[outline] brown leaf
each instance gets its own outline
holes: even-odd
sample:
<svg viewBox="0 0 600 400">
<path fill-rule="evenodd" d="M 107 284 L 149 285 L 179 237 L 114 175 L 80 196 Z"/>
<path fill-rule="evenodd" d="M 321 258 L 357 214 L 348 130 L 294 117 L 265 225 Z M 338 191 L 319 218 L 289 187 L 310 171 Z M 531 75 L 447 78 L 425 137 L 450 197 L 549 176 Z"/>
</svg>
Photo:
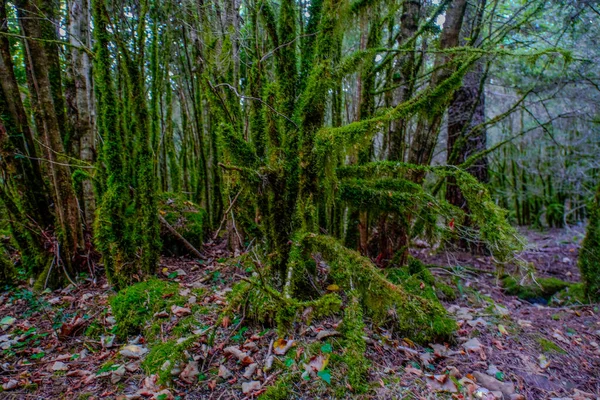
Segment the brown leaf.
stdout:
<svg viewBox="0 0 600 400">
<path fill-rule="evenodd" d="M 296 341 L 292 340 L 279 339 L 274 342 L 273 349 L 274 354 L 279 355 L 285 355 L 288 351 L 295 343 L 295 342 Z"/>
</svg>

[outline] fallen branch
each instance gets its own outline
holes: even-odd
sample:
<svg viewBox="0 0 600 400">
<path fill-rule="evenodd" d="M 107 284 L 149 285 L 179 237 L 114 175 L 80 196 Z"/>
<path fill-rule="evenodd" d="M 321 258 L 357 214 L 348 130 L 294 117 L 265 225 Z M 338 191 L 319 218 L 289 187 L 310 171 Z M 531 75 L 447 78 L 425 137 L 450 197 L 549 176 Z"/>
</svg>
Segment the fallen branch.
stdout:
<svg viewBox="0 0 600 400">
<path fill-rule="evenodd" d="M 188 241 L 171 226 L 162 215 L 159 215 L 159 219 L 161 224 L 175 237 L 192 253 L 199 258 L 204 258 L 202 254 Z"/>
</svg>

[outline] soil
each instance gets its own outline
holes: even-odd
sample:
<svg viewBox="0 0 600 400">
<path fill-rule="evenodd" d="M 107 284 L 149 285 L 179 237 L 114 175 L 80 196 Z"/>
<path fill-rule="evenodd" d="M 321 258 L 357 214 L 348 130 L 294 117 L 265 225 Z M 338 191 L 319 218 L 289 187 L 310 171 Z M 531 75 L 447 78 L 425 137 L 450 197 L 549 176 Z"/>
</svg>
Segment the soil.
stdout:
<svg viewBox="0 0 600 400">
<path fill-rule="evenodd" d="M 5 389 L 0 395 L 4 399 L 123 399 L 127 398 L 184 399 L 240 399 L 257 397 L 284 375 L 300 375 L 306 363 L 318 361 L 316 354 L 344 352 L 338 337 L 332 336 L 324 339 L 320 350 L 319 332 L 333 332 L 339 325 L 340 317 L 297 324 L 293 334 L 286 338 L 292 346 L 282 355 L 274 354 L 282 351 L 275 328 L 246 321 L 243 310 L 238 310 L 233 318 L 222 318 L 227 293 L 234 284 L 249 274 L 243 265 L 230 261 L 222 244 L 208 244 L 203 248 L 204 259 L 162 258 L 158 276 L 178 284 L 182 291 L 192 288 L 203 288 L 203 297 L 194 299 L 204 311 L 194 316 L 200 331 L 189 351 L 189 360 L 195 360 L 199 372 L 192 374 L 193 383 L 187 383 L 182 375 L 176 376 L 167 387 L 156 384 L 139 365 L 139 360 L 123 357 L 119 351 L 128 343 L 148 348 L 143 337 L 115 338 L 112 344 L 91 334 L 90 327 L 99 326 L 107 333 L 114 327 L 107 299 L 114 293 L 104 279 L 91 277 L 65 289 L 35 296 L 25 284 L 0 295 L 1 333 L 0 383 Z M 291 381 L 289 398 L 308 399 L 333 397 L 375 399 L 465 399 L 471 398 L 540 399 L 564 398 L 591 399 L 600 397 L 600 311 L 597 305 L 573 305 L 557 307 L 531 303 L 505 294 L 499 284 L 492 258 L 451 251 L 440 252 L 426 247 L 414 251 L 413 256 L 440 267 L 431 269 L 437 277 L 456 287 L 459 294 L 456 300 L 443 304 L 457 319 L 459 328 L 451 342 L 420 346 L 381 328 L 366 327 L 369 391 L 357 397 L 332 366 L 330 379 L 320 375 Z M 559 278 L 571 282 L 578 282 L 577 253 L 584 231 L 575 228 L 542 232 L 522 231 L 529 244 L 520 257 L 534 265 L 538 276 Z M 162 325 L 160 342 L 170 338 L 179 317 L 170 314 Z M 248 362 L 240 362 L 224 350 L 231 346 L 240 349 L 250 357 Z M 257 370 L 247 378 L 242 377 L 249 362 L 257 364 Z M 111 365 L 128 367 L 123 374 L 113 373 Z M 269 355 L 275 359 L 272 369 L 264 368 Z M 508 267 L 509 272 L 518 275 L 520 271 Z"/>
</svg>

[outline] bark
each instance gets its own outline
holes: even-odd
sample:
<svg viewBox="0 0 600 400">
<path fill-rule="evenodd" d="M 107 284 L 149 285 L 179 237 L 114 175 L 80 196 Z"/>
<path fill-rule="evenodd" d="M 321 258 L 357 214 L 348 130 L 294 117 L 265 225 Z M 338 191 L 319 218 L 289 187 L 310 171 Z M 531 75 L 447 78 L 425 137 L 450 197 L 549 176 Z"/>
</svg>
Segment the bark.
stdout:
<svg viewBox="0 0 600 400">
<path fill-rule="evenodd" d="M 43 139 L 44 145 L 47 150 L 48 162 L 48 169 L 53 189 L 54 206 L 61 239 L 63 259 L 68 269 L 71 269 L 72 258 L 79 249 L 83 247 L 83 237 L 77 200 L 71 181 L 71 172 L 63 144 L 59 122 L 52 93 L 52 85 L 50 79 L 50 61 L 47 54 L 48 49 L 37 39 L 43 37 L 39 20 L 27 17 L 40 10 L 40 5 L 30 1 L 18 1 L 17 6 L 17 11 L 22 31 L 28 39 L 25 39 L 26 57 L 26 63 L 31 71 L 29 81 L 30 91 L 36 93 L 39 107 L 34 112 L 40 116 L 36 121 L 41 121 L 42 125 L 36 128 Z"/>
<path fill-rule="evenodd" d="M 52 223 L 51 214 L 48 207 L 49 202 L 46 195 L 47 191 L 38 159 L 38 155 L 34 141 L 33 133 L 29 125 L 28 118 L 21 99 L 21 95 L 15 75 L 12 57 L 9 42 L 6 36 L 0 34 L 0 83 L 3 94 L 5 108 L 2 112 L 3 125 L 9 140 L 12 154 L 4 157 L 10 162 L 14 163 L 14 173 L 13 179 L 15 192 L 22 200 L 23 211 L 40 225 L 46 227 Z M 6 0 L 0 6 L 0 28 L 3 32 L 9 28 L 6 16 Z M 16 154 L 22 156 L 17 159 Z"/>
<path fill-rule="evenodd" d="M 91 68 L 90 56 L 83 48 L 90 48 L 90 10 L 88 0 L 73 0 L 69 5 L 69 41 L 72 46 L 70 51 L 71 63 L 71 80 L 72 90 L 67 97 L 68 108 L 73 129 L 72 144 L 72 154 L 77 155 L 85 165 L 93 165 L 95 158 L 95 141 L 93 123 L 93 115 Z M 82 181 L 81 203 L 86 227 L 91 230 L 96 206 L 92 180 L 88 178 Z"/>
<path fill-rule="evenodd" d="M 404 55 L 398 58 L 397 62 L 395 63 L 390 84 L 398 87 L 394 90 L 393 95 L 395 104 L 401 104 L 409 99 L 414 91 L 414 79 L 416 75 L 415 54 L 415 41 L 410 50 Z M 401 26 L 400 34 L 397 40 L 399 47 L 405 46 L 407 41 L 414 36 L 418 29 L 418 25 L 421 6 L 420 0 L 408 0 L 403 3 L 402 15 L 400 20 Z M 397 121 L 393 121 L 390 126 L 389 143 L 389 152 L 388 159 L 392 161 L 404 161 L 406 149 L 406 133 L 408 121 L 404 119 Z"/>
<path fill-rule="evenodd" d="M 412 141 L 408 157 L 408 162 L 413 164 L 422 165 L 429 165 L 434 151 L 443 117 L 446 110 L 447 104 L 437 104 L 431 112 L 421 117 L 417 125 L 417 128 Z M 452 48 L 458 46 L 460 34 L 463 23 L 467 0 L 453 0 L 450 5 L 446 13 L 446 18 L 441 35 L 439 48 L 442 50 Z M 451 56 L 443 53 L 438 53 L 434 63 L 434 72 L 431 77 L 430 86 L 435 87 L 446 79 L 452 74 L 453 68 L 447 65 L 451 60 Z M 422 179 L 422 174 L 415 174 L 414 179 L 418 181 Z"/>
</svg>

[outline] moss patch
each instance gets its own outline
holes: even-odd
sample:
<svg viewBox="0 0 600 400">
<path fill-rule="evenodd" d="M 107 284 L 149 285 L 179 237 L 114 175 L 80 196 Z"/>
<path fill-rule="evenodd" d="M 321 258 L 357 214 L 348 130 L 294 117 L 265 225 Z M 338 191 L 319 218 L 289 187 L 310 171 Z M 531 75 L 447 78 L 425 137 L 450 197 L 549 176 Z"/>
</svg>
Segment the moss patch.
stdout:
<svg viewBox="0 0 600 400">
<path fill-rule="evenodd" d="M 208 223 L 206 211 L 200 207 L 184 198 L 181 195 L 173 193 L 162 193 L 159 198 L 159 211 L 173 228 L 197 249 L 201 247 L 206 233 L 206 228 Z M 163 244 L 163 251 L 167 251 L 175 255 L 184 255 L 190 253 L 180 241 L 162 227 L 161 232 L 161 240 Z"/>
<path fill-rule="evenodd" d="M 538 337 L 537 336 L 536 341 L 540 346 L 542 350 L 542 352 L 547 353 L 554 353 L 564 354 L 568 353 L 552 341 L 544 338 L 542 337 Z"/>
<path fill-rule="evenodd" d="M 569 283 L 556 278 L 537 278 L 530 283 L 522 284 L 515 278 L 511 276 L 505 276 L 502 280 L 503 285 L 507 294 L 517 296 L 522 299 L 533 302 L 542 302 L 546 303 L 550 298 L 558 292 L 573 285 Z"/>
<path fill-rule="evenodd" d="M 111 297 L 109 301 L 112 308 L 112 312 L 117 322 L 116 327 L 116 333 L 121 337 L 126 337 L 127 335 L 143 333 L 147 338 L 152 339 L 158 333 L 157 329 L 157 325 L 152 323 L 156 319 L 152 316 L 159 311 L 170 311 L 170 307 L 173 305 L 183 306 L 187 300 L 178 294 L 179 289 L 178 285 L 153 278 L 149 280 L 135 284 L 119 291 L 115 296 Z"/>
<path fill-rule="evenodd" d="M 186 359 L 185 351 L 193 342 L 193 338 L 190 338 L 179 343 L 175 340 L 170 340 L 162 343 L 158 343 L 153 346 L 141 365 L 146 374 L 157 374 L 159 377 L 159 382 L 164 383 L 170 380 L 173 368 L 177 366 Z"/>
<path fill-rule="evenodd" d="M 558 292 L 552 297 L 551 302 L 552 305 L 579 304 L 589 304 L 590 301 L 586 295 L 585 290 L 585 285 L 582 283 L 578 283 L 576 284 L 572 284 L 564 289 Z"/>
<path fill-rule="evenodd" d="M 417 259 L 411 258 L 407 266 L 399 268 L 390 268 L 386 270 L 386 276 L 392 283 L 403 286 L 408 291 L 414 294 L 436 301 L 439 299 L 448 300 L 452 300 L 456 298 L 456 293 L 455 289 L 439 280 L 435 278 L 426 265 Z"/>
</svg>

